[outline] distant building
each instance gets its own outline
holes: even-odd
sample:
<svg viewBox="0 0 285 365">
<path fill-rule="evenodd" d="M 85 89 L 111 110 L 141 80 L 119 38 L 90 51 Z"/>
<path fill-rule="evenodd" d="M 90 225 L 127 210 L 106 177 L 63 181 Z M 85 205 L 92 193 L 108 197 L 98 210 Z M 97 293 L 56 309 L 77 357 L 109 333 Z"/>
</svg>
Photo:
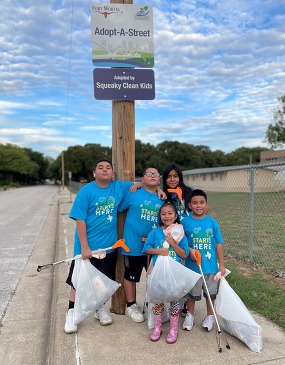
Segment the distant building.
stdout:
<svg viewBox="0 0 285 365">
<path fill-rule="evenodd" d="M 183 171 L 184 180 L 185 184 L 193 188 L 199 188 L 209 192 L 250 192 L 253 188 L 255 192 L 275 192 L 284 191 L 285 187 L 285 161 L 280 166 L 280 162 L 276 163 L 278 167 L 273 164 L 232 166 L 196 169 Z"/>
<path fill-rule="evenodd" d="M 285 150 L 280 150 L 276 151 L 262 151 L 260 154 L 260 163 L 264 163 L 279 162 L 285 161 Z"/>
</svg>

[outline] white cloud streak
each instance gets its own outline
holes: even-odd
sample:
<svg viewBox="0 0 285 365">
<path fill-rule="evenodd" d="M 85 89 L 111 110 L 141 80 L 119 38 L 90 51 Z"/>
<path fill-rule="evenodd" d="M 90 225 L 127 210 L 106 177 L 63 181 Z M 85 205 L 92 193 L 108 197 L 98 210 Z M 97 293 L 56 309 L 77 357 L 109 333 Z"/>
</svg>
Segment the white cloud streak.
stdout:
<svg viewBox="0 0 285 365">
<path fill-rule="evenodd" d="M 218 149 L 228 152 L 240 147 L 268 146 L 263 142 L 267 127 L 272 119 L 272 112 L 277 105 L 277 98 L 284 94 L 285 74 L 285 0 L 231 0 L 178 0 L 170 2 L 152 0 L 148 2 L 154 9 L 155 67 L 156 98 L 152 101 L 136 101 L 136 138 L 155 145 L 167 139 L 208 146 L 213 150 Z M 0 44 L 1 54 L 0 77 L 0 143 L 12 143 L 39 151 L 48 156 L 57 157 L 61 151 L 71 145 L 94 143 L 111 146 L 112 141 L 112 114 L 111 101 L 96 101 L 93 94 L 93 66 L 91 60 L 90 1 L 85 0 L 75 3 L 72 15 L 72 0 L 26 0 L 18 1 L 2 0 L 0 6 Z"/>
</svg>

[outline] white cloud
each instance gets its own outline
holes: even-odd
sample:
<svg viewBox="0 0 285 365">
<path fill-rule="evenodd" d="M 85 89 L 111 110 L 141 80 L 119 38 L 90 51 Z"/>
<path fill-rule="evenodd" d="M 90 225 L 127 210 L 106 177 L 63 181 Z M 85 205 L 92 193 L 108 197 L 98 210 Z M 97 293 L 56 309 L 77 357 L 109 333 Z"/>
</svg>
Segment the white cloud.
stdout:
<svg viewBox="0 0 285 365">
<path fill-rule="evenodd" d="M 155 68 L 156 99 L 152 101 L 135 101 L 136 138 L 149 143 L 156 144 L 168 139 L 195 144 L 208 145 L 212 150 L 221 149 L 228 152 L 243 146 L 264 146 L 265 133 L 272 116 L 272 110 L 277 106 L 277 98 L 284 94 L 285 74 L 285 0 L 279 0 L 175 0 L 167 3 L 161 0 L 152 0 L 148 3 L 154 7 Z M 75 2 L 61 0 L 46 2 L 42 0 L 30 0 L 18 1 L 2 0 L 0 6 L 0 42 L 1 54 L 0 77 L 0 143 L 12 143 L 31 148 L 38 148 L 46 155 L 56 157 L 61 151 L 71 145 L 91 143 L 110 145 L 112 141 L 112 101 L 99 101 L 94 98 L 93 81 L 93 67 L 91 59 L 90 2 L 86 0 Z"/>
</svg>

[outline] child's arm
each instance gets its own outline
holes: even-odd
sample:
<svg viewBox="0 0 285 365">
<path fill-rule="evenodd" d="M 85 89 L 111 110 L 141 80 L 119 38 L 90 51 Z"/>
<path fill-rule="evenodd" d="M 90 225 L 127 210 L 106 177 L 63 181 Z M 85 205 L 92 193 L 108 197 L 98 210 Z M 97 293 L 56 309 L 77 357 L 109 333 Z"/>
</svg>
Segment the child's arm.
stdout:
<svg viewBox="0 0 285 365">
<path fill-rule="evenodd" d="M 145 254 L 152 255 L 157 255 L 168 256 L 168 249 L 163 247 L 158 249 L 152 248 L 151 248 L 144 252 Z"/>
<path fill-rule="evenodd" d="M 192 261 L 196 261 L 196 259 L 195 252 L 196 250 L 190 247 L 189 248 L 189 255 Z"/>
<path fill-rule="evenodd" d="M 136 190 L 140 188 L 143 186 L 142 182 L 134 182 L 133 184 L 129 189 L 130 191 L 134 193 L 134 192 L 138 191 Z"/>
<path fill-rule="evenodd" d="M 159 187 L 157 187 L 157 192 L 158 198 L 162 200 L 166 200 L 167 197 L 165 192 Z"/>
<path fill-rule="evenodd" d="M 177 254 L 177 255 L 183 259 L 186 259 L 187 256 L 186 253 L 183 248 L 179 247 L 178 243 L 176 242 L 170 232 L 168 232 L 166 236 L 166 241 L 172 246 L 174 250 Z"/>
<path fill-rule="evenodd" d="M 225 274 L 226 270 L 224 262 L 224 253 L 223 244 L 216 244 L 217 255 L 219 264 L 219 270 L 223 276 Z"/>
<path fill-rule="evenodd" d="M 81 251 L 83 260 L 84 259 L 88 259 L 88 258 L 92 257 L 92 252 L 88 244 L 87 236 L 86 231 L 86 222 L 82 220 L 78 220 L 77 218 L 76 222 L 77 230 L 81 246 Z"/>
</svg>

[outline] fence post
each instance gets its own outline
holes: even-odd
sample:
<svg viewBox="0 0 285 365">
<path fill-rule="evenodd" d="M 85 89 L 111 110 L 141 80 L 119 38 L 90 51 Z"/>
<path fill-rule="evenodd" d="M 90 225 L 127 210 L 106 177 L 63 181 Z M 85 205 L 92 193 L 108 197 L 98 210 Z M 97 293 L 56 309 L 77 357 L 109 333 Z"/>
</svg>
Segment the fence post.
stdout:
<svg viewBox="0 0 285 365">
<path fill-rule="evenodd" d="M 250 167 L 249 178 L 250 198 L 250 202 L 249 221 L 249 257 L 250 261 L 252 260 L 253 252 L 253 246 L 254 226 L 254 167 L 252 163 L 252 156 L 250 156 Z"/>
</svg>

